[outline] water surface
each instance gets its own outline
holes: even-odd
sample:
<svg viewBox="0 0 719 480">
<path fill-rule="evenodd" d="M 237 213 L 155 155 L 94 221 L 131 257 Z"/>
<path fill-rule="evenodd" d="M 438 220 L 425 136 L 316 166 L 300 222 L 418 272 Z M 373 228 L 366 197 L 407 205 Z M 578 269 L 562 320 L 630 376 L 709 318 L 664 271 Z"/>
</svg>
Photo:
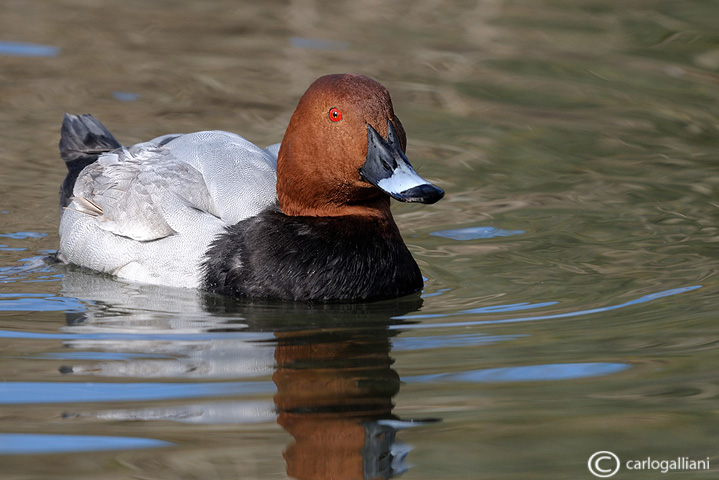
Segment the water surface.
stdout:
<svg viewBox="0 0 719 480">
<path fill-rule="evenodd" d="M 0 6 L 0 384 L 0 462 L 3 479 L 180 478 L 390 478 L 402 474 L 406 479 L 591 478 L 586 462 L 595 451 L 610 450 L 621 459 L 710 459 L 710 470 L 678 473 L 684 478 L 716 478 L 719 465 L 717 281 L 719 226 L 719 37 L 715 28 L 719 9 L 713 2 L 526 1 L 432 2 L 214 2 L 7 2 Z M 56 151 L 62 112 L 95 114 L 127 145 L 169 132 L 220 129 L 235 131 L 263 146 L 279 141 L 300 95 L 315 77 L 341 71 L 365 73 L 387 85 L 409 137 L 408 156 L 420 173 L 447 191 L 445 199 L 433 206 L 393 205 L 396 219 L 427 280 L 422 295 L 365 305 L 315 306 L 237 301 L 190 291 L 130 284 L 48 260 L 58 245 L 58 189 L 65 171 Z M 628 471 L 624 465 L 615 478 L 658 478 L 658 471 Z"/>
</svg>

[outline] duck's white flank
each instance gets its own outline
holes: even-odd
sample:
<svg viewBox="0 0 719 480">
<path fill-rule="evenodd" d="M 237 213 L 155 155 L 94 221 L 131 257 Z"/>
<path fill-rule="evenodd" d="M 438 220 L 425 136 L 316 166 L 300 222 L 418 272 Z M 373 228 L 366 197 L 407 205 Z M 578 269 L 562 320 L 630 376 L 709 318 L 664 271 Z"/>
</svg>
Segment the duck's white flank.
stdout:
<svg viewBox="0 0 719 480">
<path fill-rule="evenodd" d="M 207 131 L 181 135 L 166 135 L 147 142 L 104 154 L 94 163 L 84 169 L 75 183 L 72 202 L 62 215 L 60 227 L 61 241 L 58 256 L 61 260 L 135 281 L 195 288 L 201 285 L 203 256 L 212 240 L 226 227 L 258 213 L 276 200 L 276 165 L 278 144 L 264 150 L 235 134 L 219 131 Z"/>
</svg>

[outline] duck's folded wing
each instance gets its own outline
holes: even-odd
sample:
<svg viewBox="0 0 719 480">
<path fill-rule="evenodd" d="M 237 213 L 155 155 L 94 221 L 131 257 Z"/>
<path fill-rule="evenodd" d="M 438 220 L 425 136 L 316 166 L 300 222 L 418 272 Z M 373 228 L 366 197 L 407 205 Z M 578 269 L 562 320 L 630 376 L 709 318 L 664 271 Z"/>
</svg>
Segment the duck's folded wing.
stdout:
<svg viewBox="0 0 719 480">
<path fill-rule="evenodd" d="M 125 149 L 102 155 L 97 161 L 83 170 L 74 187 L 74 198 L 68 209 L 92 216 L 100 228 L 111 233 L 139 241 L 152 241 L 179 233 L 190 223 L 207 218 L 208 222 L 217 223 L 217 211 L 201 173 L 188 164 L 178 160 L 161 149 L 149 147 L 133 154 Z"/>
<path fill-rule="evenodd" d="M 276 202 L 276 150 L 264 150 L 238 135 L 222 131 L 203 131 L 189 134 L 161 137 L 150 142 L 158 145 L 169 155 L 189 165 L 202 175 L 206 189 L 214 204 L 214 214 L 230 225 L 257 214 L 265 208 Z M 191 202 L 198 202 L 194 197 Z"/>
</svg>

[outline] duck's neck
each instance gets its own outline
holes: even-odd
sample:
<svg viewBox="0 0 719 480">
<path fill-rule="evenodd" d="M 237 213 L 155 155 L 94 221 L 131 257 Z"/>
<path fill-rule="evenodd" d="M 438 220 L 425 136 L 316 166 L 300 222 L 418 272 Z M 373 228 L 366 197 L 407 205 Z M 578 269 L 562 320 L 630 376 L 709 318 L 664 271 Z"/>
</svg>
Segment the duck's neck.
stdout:
<svg viewBox="0 0 719 480">
<path fill-rule="evenodd" d="M 323 201 L 311 203 L 307 202 L 297 202 L 290 196 L 279 194 L 279 202 L 281 211 L 286 215 L 291 216 L 326 217 L 358 216 L 368 218 L 376 218 L 394 223 L 390 208 L 390 200 L 388 196 L 383 195 L 358 203 L 335 202 L 331 201 Z"/>
</svg>

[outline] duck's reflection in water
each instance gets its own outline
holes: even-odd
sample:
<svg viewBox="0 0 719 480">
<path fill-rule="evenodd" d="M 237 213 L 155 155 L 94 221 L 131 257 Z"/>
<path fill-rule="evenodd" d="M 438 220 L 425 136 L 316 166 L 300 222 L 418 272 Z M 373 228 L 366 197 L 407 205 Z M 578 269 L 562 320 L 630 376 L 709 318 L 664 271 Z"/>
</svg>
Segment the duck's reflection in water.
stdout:
<svg viewBox="0 0 719 480">
<path fill-rule="evenodd" d="M 395 441 L 395 431 L 402 423 L 392 415 L 392 397 L 399 392 L 399 375 L 391 368 L 390 345 L 386 328 L 374 328 L 361 331 L 342 330 L 331 332 L 298 334 L 277 332 L 278 341 L 275 351 L 277 366 L 273 379 L 277 387 L 277 393 L 274 398 L 279 422 L 296 440 L 285 452 L 289 475 L 300 479 L 323 478 L 389 478 L 405 469 L 403 461 L 408 449 Z"/>
<path fill-rule="evenodd" d="M 427 423 L 423 421 L 403 421 L 392 414 L 392 399 L 400 389 L 400 378 L 392 368 L 391 337 L 398 332 L 388 327 L 399 322 L 391 318 L 418 310 L 423 301 L 417 296 L 392 301 L 353 305 L 249 304 L 197 292 L 126 284 L 83 272 L 69 271 L 63 281 L 63 294 L 80 299 L 87 305 L 87 312 L 69 319 L 67 330 L 78 335 L 65 343 L 75 350 L 105 352 L 110 358 L 60 367 L 64 374 L 118 377 L 145 385 L 167 385 L 167 379 L 216 380 L 212 382 L 187 383 L 182 395 L 159 398 L 172 401 L 150 408 L 127 408 L 76 414 L 116 420 L 168 420 L 195 424 L 260 422 L 275 420 L 295 439 L 284 451 L 288 475 L 300 479 L 365 479 L 390 478 L 406 470 L 405 459 L 410 448 L 394 439 L 398 429 Z M 240 396 L 238 400 L 196 402 L 177 406 L 179 398 Z M 164 379 L 157 383 L 147 383 L 149 379 Z M 274 389 L 272 402 L 266 398 Z M 120 362 L 111 355 L 120 355 Z"/>
</svg>

